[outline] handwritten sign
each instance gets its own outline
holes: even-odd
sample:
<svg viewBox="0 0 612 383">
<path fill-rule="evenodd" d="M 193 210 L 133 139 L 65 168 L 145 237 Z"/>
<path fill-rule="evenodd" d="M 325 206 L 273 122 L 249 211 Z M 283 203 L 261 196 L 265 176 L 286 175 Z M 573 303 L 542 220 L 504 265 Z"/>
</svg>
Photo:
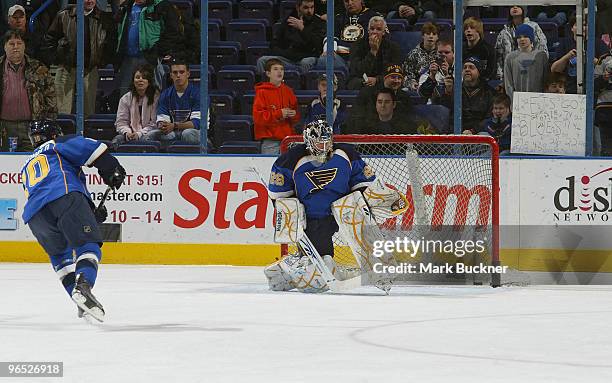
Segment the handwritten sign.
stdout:
<svg viewBox="0 0 612 383">
<path fill-rule="evenodd" d="M 586 95 L 562 94 L 514 92 L 511 141 L 511 153 L 558 155 L 585 156 L 586 138 Z"/>
</svg>

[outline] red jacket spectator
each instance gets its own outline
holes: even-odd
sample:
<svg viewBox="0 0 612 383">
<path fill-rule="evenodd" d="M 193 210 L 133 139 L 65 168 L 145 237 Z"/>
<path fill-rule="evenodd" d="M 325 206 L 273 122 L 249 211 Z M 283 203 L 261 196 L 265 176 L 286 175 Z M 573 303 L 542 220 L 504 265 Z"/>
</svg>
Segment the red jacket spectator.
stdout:
<svg viewBox="0 0 612 383">
<path fill-rule="evenodd" d="M 256 140 L 268 139 L 281 140 L 287 136 L 295 134 L 294 126 L 300 121 L 300 117 L 299 108 L 296 96 L 291 88 L 282 82 L 278 87 L 269 82 L 262 82 L 255 86 L 256 93 L 253 108 L 253 112 L 255 136 Z M 289 108 L 297 111 L 294 117 L 283 118 L 282 108 Z"/>
</svg>

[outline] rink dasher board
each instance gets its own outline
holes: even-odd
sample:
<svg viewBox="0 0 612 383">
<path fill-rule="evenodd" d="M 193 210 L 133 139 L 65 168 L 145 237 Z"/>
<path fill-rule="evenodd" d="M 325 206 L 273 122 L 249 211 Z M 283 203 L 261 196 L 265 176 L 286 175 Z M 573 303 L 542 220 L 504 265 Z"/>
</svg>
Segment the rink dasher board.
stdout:
<svg viewBox="0 0 612 383">
<path fill-rule="evenodd" d="M 272 210 L 258 176 L 251 170 L 254 165 L 265 176 L 274 161 L 274 157 L 192 156 L 139 155 L 118 156 L 128 173 L 128 180 L 118 193 L 108 201 L 109 223 L 119 225 L 121 233 L 120 243 L 105 243 L 105 261 L 120 263 L 219 264 L 253 265 L 264 264 L 278 255 L 278 246 L 272 244 Z M 521 269 L 556 271 L 612 272 L 612 237 L 604 233 L 612 215 L 612 182 L 608 162 L 596 159 L 553 159 L 514 158 L 500 160 L 500 195 L 501 253 L 502 261 L 518 264 Z M 18 174 L 27 156 L 22 153 L 1 156 L 0 181 L 0 261 L 19 261 L 46 260 L 30 232 L 21 219 L 25 197 L 18 181 Z M 105 188 L 94 169 L 85 168 L 89 191 L 100 195 Z M 590 189 L 583 193 L 585 184 Z M 583 184 L 586 175 L 589 183 Z"/>
</svg>

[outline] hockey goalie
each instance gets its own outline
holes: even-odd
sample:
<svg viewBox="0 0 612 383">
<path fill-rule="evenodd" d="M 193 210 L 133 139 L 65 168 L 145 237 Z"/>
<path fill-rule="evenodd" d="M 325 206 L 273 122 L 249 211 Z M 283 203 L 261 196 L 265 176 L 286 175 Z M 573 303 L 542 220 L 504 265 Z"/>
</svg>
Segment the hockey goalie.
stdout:
<svg viewBox="0 0 612 383">
<path fill-rule="evenodd" d="M 360 279 L 360 284 L 370 283 L 388 292 L 392 283 L 392 277 L 385 274 L 374 274 L 373 263 L 394 264 L 392 254 L 377 258 L 372 256 L 372 242 L 382 238 L 382 233 L 377 223 L 406 211 L 408 203 L 404 195 L 384 184 L 350 144 L 333 144 L 332 129 L 325 121 L 317 120 L 306 125 L 303 132 L 304 144 L 296 145 L 276 160 L 272 168 L 268 188 L 275 207 L 275 243 L 295 243 L 300 251 L 288 255 L 263 269 L 271 290 L 285 291 L 295 289 L 304 292 L 323 292 L 333 288 L 332 282 Z M 359 267 L 345 268 L 334 261 L 334 244 L 332 238 L 337 231 L 353 252 Z"/>
</svg>

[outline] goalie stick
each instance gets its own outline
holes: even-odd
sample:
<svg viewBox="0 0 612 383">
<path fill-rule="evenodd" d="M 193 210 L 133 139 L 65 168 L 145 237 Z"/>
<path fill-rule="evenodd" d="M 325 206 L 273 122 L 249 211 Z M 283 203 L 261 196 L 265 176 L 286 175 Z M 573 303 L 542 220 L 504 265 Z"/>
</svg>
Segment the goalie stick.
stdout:
<svg viewBox="0 0 612 383">
<path fill-rule="evenodd" d="M 361 278 L 357 277 L 342 281 L 337 279 L 332 272 L 327 266 L 307 235 L 304 233 L 297 243 L 298 248 L 304 253 L 320 272 L 331 292 L 336 293 L 340 293 L 361 286 Z M 266 181 L 257 167 L 253 166 L 247 169 L 256 174 L 268 192 L 268 197 L 270 201 L 274 202 L 270 196 Z"/>
</svg>

